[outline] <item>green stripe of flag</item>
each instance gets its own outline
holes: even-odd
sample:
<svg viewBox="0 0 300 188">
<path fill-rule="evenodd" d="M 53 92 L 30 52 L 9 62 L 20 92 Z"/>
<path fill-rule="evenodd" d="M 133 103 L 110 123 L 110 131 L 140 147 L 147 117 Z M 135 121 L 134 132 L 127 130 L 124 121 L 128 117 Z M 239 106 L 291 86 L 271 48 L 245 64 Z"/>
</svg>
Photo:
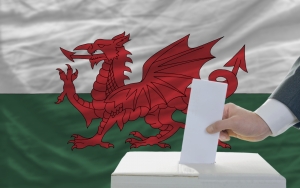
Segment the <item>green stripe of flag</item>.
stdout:
<svg viewBox="0 0 300 188">
<path fill-rule="evenodd" d="M 0 94 L 0 103 L 1 160 L 0 158 L 1 169 L 0 187 L 56 187 L 61 188 L 70 187 L 74 188 L 89 187 L 97 187 L 110 188 L 110 176 L 126 152 L 131 151 L 128 144 L 123 142 L 131 136 L 127 135 L 132 131 L 137 130 L 146 135 L 153 135 L 158 132 L 145 123 L 144 119 L 141 118 L 133 122 L 128 122 L 121 132 L 116 125 L 105 135 L 104 140 L 113 143 L 116 147 L 113 149 L 104 149 L 97 146 L 85 148 L 84 150 L 77 150 L 71 151 L 71 144 L 66 144 L 73 132 L 88 137 L 93 136 L 97 130 L 100 120 L 94 120 L 90 127 L 86 129 L 84 119 L 78 111 L 66 100 L 62 103 L 58 105 L 54 104 L 58 94 Z M 218 151 L 235 152 L 247 152 L 258 153 L 268 162 L 281 174 L 287 179 L 287 187 L 292 188 L 298 188 L 300 181 L 298 177 L 299 173 L 300 160 L 298 155 L 300 142 L 299 138 L 300 132 L 292 128 L 283 134 L 275 138 L 271 137 L 261 142 L 252 143 L 234 139 L 228 143 L 232 145 L 232 150 L 218 148 Z M 245 108 L 251 110 L 255 110 L 268 98 L 269 94 L 234 94 L 225 102 L 232 102 Z M 183 130 L 180 130 L 172 137 L 165 142 L 171 144 L 172 149 L 161 149 L 156 146 L 150 146 L 133 149 L 133 151 L 180 151 L 182 142 Z M 174 120 L 185 122 L 185 115 L 180 112 L 174 112 Z M 91 100 L 90 94 L 80 94 L 80 96 L 88 100 Z"/>
</svg>

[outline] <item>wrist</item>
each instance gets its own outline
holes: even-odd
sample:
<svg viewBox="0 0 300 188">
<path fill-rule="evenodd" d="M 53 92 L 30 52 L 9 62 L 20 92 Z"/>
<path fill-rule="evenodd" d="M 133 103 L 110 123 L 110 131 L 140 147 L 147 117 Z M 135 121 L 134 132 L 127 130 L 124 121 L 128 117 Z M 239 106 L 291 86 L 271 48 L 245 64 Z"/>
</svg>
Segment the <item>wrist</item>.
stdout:
<svg viewBox="0 0 300 188">
<path fill-rule="evenodd" d="M 278 101 L 274 99 L 268 99 L 264 104 L 255 111 L 256 114 L 267 124 L 271 131 L 271 136 L 277 136 L 283 133 L 284 132 L 293 125 L 293 123 L 296 119 L 296 118 L 293 114 L 285 105 Z"/>
<path fill-rule="evenodd" d="M 260 131 L 258 132 L 262 133 L 261 136 L 265 137 L 261 139 L 263 139 L 267 137 L 272 135 L 273 134 L 272 131 L 267 123 L 261 116 L 254 112 L 255 117 L 256 115 L 257 123 L 258 127 L 259 125 Z"/>
</svg>

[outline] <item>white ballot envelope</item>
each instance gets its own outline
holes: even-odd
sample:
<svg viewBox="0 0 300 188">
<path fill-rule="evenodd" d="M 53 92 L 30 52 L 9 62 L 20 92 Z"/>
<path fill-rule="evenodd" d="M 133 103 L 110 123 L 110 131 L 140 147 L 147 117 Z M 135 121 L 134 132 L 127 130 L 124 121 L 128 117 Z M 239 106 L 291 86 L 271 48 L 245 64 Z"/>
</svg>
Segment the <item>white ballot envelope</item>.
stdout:
<svg viewBox="0 0 300 188">
<path fill-rule="evenodd" d="M 182 148 L 180 159 L 180 164 L 211 164 L 215 163 L 217 149 L 218 143 L 219 133 L 210 134 L 206 132 L 206 128 L 211 124 L 217 121 L 222 119 L 223 112 L 225 101 L 227 88 L 227 84 L 223 83 L 197 79 L 193 79 L 191 87 L 191 91 L 190 98 L 188 106 L 185 129 L 184 132 Z"/>
</svg>

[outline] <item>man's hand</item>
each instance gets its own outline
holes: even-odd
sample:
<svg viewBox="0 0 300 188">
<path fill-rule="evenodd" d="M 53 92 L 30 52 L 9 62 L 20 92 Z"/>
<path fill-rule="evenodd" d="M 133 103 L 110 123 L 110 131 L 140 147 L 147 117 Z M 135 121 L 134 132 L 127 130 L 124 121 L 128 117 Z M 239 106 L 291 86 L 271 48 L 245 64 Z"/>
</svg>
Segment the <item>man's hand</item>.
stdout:
<svg viewBox="0 0 300 188">
<path fill-rule="evenodd" d="M 231 103 L 225 104 L 222 120 L 216 122 L 207 127 L 206 130 L 209 133 L 215 133 L 220 132 L 220 141 L 226 141 L 230 140 L 230 136 L 238 138 L 243 140 L 255 142 L 260 141 L 271 135 L 272 133 L 269 127 L 262 118 L 255 113 L 247 110 L 236 105 Z"/>
</svg>

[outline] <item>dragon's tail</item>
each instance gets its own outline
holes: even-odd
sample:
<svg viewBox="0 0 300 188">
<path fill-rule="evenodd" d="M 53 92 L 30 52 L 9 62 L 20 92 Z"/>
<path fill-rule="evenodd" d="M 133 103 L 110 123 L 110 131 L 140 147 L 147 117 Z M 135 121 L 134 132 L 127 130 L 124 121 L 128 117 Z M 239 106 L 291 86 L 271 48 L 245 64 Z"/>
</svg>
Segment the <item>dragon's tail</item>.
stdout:
<svg viewBox="0 0 300 188">
<path fill-rule="evenodd" d="M 71 96 L 67 95 L 70 102 L 83 116 L 86 122 L 86 126 L 88 127 L 93 119 L 100 118 L 95 114 L 95 110 L 92 103 L 85 100 L 80 97 L 78 97 L 80 96 L 76 93 Z"/>
<path fill-rule="evenodd" d="M 236 90 L 238 85 L 238 81 L 236 75 L 232 72 L 227 70 L 220 69 L 213 71 L 209 76 L 209 80 L 212 81 L 217 81 L 217 78 L 221 77 L 226 79 L 225 80 L 220 82 L 227 83 L 228 85 L 227 89 L 226 98 L 227 98 L 233 94 Z"/>
<path fill-rule="evenodd" d="M 241 69 L 246 72 L 248 72 L 247 70 L 245 56 L 245 46 L 243 46 L 232 59 L 231 59 L 223 66 L 228 67 L 233 67 L 233 69 L 234 70 L 230 71 L 223 69 L 219 69 L 212 72 L 209 76 L 209 80 L 212 81 L 217 81 L 217 78 L 221 77 L 225 78 L 225 80 L 219 82 L 227 83 L 228 85 L 226 97 L 227 98 L 233 94 L 236 90 L 238 86 L 238 82 L 237 75 L 239 69 Z"/>
<path fill-rule="evenodd" d="M 77 102 L 78 103 L 82 106 L 88 108 L 94 109 L 93 106 L 92 102 L 86 101 L 84 99 L 80 98 L 78 94 L 76 92 L 74 95 L 74 98 Z"/>
</svg>

